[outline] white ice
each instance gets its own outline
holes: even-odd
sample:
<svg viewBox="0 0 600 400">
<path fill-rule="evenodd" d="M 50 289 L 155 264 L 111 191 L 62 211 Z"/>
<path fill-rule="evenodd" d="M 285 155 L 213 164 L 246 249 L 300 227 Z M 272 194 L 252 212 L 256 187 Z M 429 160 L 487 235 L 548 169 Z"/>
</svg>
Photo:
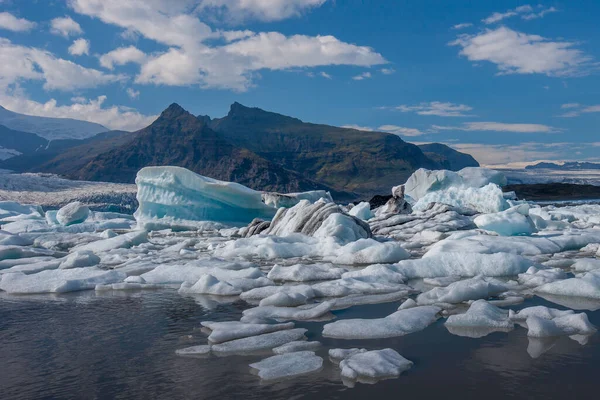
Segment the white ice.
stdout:
<svg viewBox="0 0 600 400">
<path fill-rule="evenodd" d="M 207 321 L 203 321 L 201 325 L 211 330 L 211 332 L 208 338 L 211 343 L 221 343 L 229 341 L 278 331 L 291 329 L 294 328 L 294 323 L 270 324 L 250 324 L 237 321 L 217 322 Z"/>
<path fill-rule="evenodd" d="M 323 359 L 315 354 L 313 351 L 299 351 L 295 352 L 273 356 L 256 363 L 250 364 L 250 367 L 258 370 L 258 376 L 265 381 L 289 378 L 314 372 L 320 370 L 323 364 Z"/>
<path fill-rule="evenodd" d="M 306 329 L 298 328 L 293 329 L 283 330 L 229 341 L 222 343 L 216 344 L 211 347 L 212 352 L 219 354 L 240 354 L 264 351 L 269 350 L 287 343 L 294 341 L 305 339 L 304 333 L 306 332 Z"/>
<path fill-rule="evenodd" d="M 366 378 L 373 380 L 397 377 L 403 372 L 411 368 L 414 363 L 406 359 L 392 349 L 386 348 L 387 349 L 361 352 L 351 355 L 340 362 L 341 374 L 343 378 L 354 380 L 360 380 L 360 378 Z"/>
<path fill-rule="evenodd" d="M 474 222 L 479 228 L 495 232 L 503 236 L 531 235 L 537 231 L 534 223 L 529 216 L 529 206 L 526 204 L 513 207 L 507 210 L 496 213 L 479 215 L 474 220 Z"/>
<path fill-rule="evenodd" d="M 70 203 L 59 209 L 55 215 L 55 218 L 57 222 L 65 226 L 84 222 L 88 218 L 90 211 L 88 207 L 80 202 L 79 201 Z"/>
</svg>

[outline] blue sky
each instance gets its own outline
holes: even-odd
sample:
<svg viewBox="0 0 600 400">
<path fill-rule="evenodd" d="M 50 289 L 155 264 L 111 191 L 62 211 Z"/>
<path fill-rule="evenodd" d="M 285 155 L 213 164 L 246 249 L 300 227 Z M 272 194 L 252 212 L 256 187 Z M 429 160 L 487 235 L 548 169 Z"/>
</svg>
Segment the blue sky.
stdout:
<svg viewBox="0 0 600 400">
<path fill-rule="evenodd" d="M 307 121 L 336 125 L 391 132 L 410 142 L 442 142 L 474 155 L 481 162 L 489 165 L 548 160 L 600 160 L 600 137 L 597 132 L 600 113 L 600 30 L 597 23 L 600 12 L 600 1 L 517 2 L 513 1 L 281 0 L 0 0 L 0 105 L 21 113 L 83 119 L 101 123 L 110 128 L 134 130 L 145 126 L 173 101 L 194 113 L 222 117 L 234 101 L 297 117 Z"/>
</svg>

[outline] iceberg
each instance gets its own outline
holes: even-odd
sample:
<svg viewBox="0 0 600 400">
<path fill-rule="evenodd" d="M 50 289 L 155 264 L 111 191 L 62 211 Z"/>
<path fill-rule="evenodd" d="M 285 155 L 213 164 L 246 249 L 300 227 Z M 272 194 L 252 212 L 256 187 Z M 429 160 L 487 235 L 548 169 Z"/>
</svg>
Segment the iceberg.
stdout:
<svg viewBox="0 0 600 400">
<path fill-rule="evenodd" d="M 394 350 L 387 347 L 386 349 L 361 352 L 351 355 L 340 362 L 341 373 L 342 377 L 351 380 L 361 380 L 361 378 L 366 378 L 371 381 L 389 378 L 397 377 L 403 372 L 411 368 L 414 363 L 406 359 Z"/>
<path fill-rule="evenodd" d="M 370 203 L 366 202 L 361 202 L 352 208 L 348 213 L 350 215 L 358 218 L 362 220 L 366 221 L 373 217 L 373 213 L 371 211 L 370 207 Z"/>
<path fill-rule="evenodd" d="M 471 304 L 466 313 L 449 316 L 445 324 L 450 333 L 461 336 L 465 336 L 475 338 L 483 337 L 490 333 L 497 331 L 508 332 L 514 328 L 514 323 L 509 318 L 509 312 L 501 309 L 491 304 L 484 300 L 477 300 Z"/>
<path fill-rule="evenodd" d="M 215 344 L 227 342 L 233 340 L 275 332 L 294 328 L 294 323 L 272 324 L 252 324 L 235 321 L 219 322 L 205 321 L 201 323 L 201 325 L 211 330 L 208 340 L 212 343 Z"/>
<path fill-rule="evenodd" d="M 55 217 L 56 221 L 62 225 L 66 226 L 80 223 L 84 222 L 88 217 L 90 213 L 89 208 L 80 202 L 76 201 L 68 204 L 61 208 L 56 212 Z"/>
<path fill-rule="evenodd" d="M 423 306 L 399 310 L 385 318 L 371 319 L 346 319 L 327 324 L 323 328 L 323 336 L 339 339 L 376 339 L 402 336 L 423 330 L 438 319 L 438 315 L 441 309 L 433 306 Z"/>
<path fill-rule="evenodd" d="M 588 316 L 584 313 L 583 313 L 560 316 L 552 319 L 545 319 L 534 316 L 530 316 L 526 321 L 528 329 L 528 336 L 538 338 L 561 336 L 584 335 L 589 335 L 594 334 L 597 330 L 589 321 Z"/>
<path fill-rule="evenodd" d="M 500 294 L 507 291 L 508 287 L 502 284 L 501 282 L 480 276 L 453 283 L 445 287 L 437 287 L 418 295 L 416 300 L 419 305 L 425 305 L 443 303 L 455 304 L 471 300 L 486 299 Z"/>
<path fill-rule="evenodd" d="M 135 178 L 138 189 L 137 198 L 139 203 L 139 207 L 134 215 L 140 227 L 158 220 L 171 221 L 211 221 L 241 226 L 249 223 L 255 218 L 271 219 L 275 214 L 277 210 L 273 207 L 263 203 L 261 193 L 236 183 L 221 181 L 196 174 L 184 168 L 170 166 L 166 167 L 147 167 L 140 170 Z"/>
<path fill-rule="evenodd" d="M 298 193 L 291 193 L 285 194 L 264 192 L 261 196 L 263 203 L 276 209 L 283 207 L 288 208 L 292 207 L 299 203 L 302 200 L 306 200 L 312 203 L 314 203 L 323 198 L 327 202 L 333 202 L 333 200 L 330 193 L 324 190 L 317 190 Z"/>
<path fill-rule="evenodd" d="M 332 264 L 298 264 L 290 266 L 285 266 L 275 265 L 267 275 L 268 278 L 274 281 L 279 281 L 300 282 L 326 280 L 339 279 L 346 271 L 346 269 L 334 267 Z"/>
<path fill-rule="evenodd" d="M 290 353 L 273 356 L 256 363 L 250 364 L 251 368 L 258 370 L 258 376 L 265 381 L 274 380 L 293 377 L 310 373 L 315 372 L 321 369 L 323 364 L 323 359 L 315 354 L 313 351 L 299 351 Z"/>
<path fill-rule="evenodd" d="M 440 203 L 460 208 L 474 210 L 481 213 L 495 213 L 503 211 L 509 208 L 509 204 L 504 197 L 501 188 L 494 184 L 490 184 L 480 188 L 467 187 L 467 188 L 452 186 L 442 191 L 438 191 L 430 192 L 421 198 L 413 205 L 413 209 L 419 211 L 425 210 L 429 207 L 431 203 Z"/>
<path fill-rule="evenodd" d="M 281 354 L 292 353 L 300 351 L 316 351 L 322 346 L 320 342 L 314 341 L 294 341 L 272 349 L 273 353 L 277 354 Z"/>
<path fill-rule="evenodd" d="M 458 188 L 462 189 L 471 188 L 477 189 L 492 184 L 496 186 L 504 186 L 507 182 L 506 177 L 500 172 L 490 169 L 474 167 L 468 167 L 456 172 L 445 170 L 429 170 L 422 168 L 419 169 L 412 174 L 404 185 L 404 193 L 417 202 L 431 192 L 444 191 L 451 188 Z M 393 190 L 393 193 L 397 190 L 396 186 Z"/>
<path fill-rule="evenodd" d="M 270 350 L 274 348 L 293 341 L 303 340 L 307 339 L 304 335 L 307 330 L 300 328 L 281 330 L 269 333 L 237 339 L 213 345 L 211 349 L 213 353 L 226 355 L 231 354 L 243 354 Z"/>
<path fill-rule="evenodd" d="M 593 299 L 600 300 L 600 270 L 595 270 L 595 271 L 582 274 L 583 275 L 577 277 L 553 282 L 540 286 L 534 289 L 535 293 L 563 296 L 568 296 Z"/>
<path fill-rule="evenodd" d="M 498 213 L 486 214 L 480 215 L 475 218 L 474 222 L 479 228 L 495 232 L 503 236 L 531 235 L 537 231 L 535 224 L 529 216 L 529 205 L 523 204 Z"/>
</svg>

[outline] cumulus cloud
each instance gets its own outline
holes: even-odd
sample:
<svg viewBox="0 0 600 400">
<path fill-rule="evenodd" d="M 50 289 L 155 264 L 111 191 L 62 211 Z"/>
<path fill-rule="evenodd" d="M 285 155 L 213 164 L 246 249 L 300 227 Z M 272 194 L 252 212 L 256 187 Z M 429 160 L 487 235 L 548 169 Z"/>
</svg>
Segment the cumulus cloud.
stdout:
<svg viewBox="0 0 600 400">
<path fill-rule="evenodd" d="M 555 133 L 560 131 L 559 129 L 546 125 L 540 124 L 518 123 L 483 122 L 468 122 L 458 126 L 445 126 L 433 125 L 432 128 L 436 130 L 484 131 L 502 132 L 525 133 Z"/>
<path fill-rule="evenodd" d="M 139 64 L 143 63 L 147 59 L 146 54 L 134 46 L 127 47 L 118 48 L 112 51 L 101 56 L 99 60 L 101 65 L 106 68 L 112 70 L 115 65 L 124 65 L 128 63 L 135 63 Z"/>
<path fill-rule="evenodd" d="M 329 74 L 325 72 L 322 71 L 318 74 L 322 77 L 328 79 L 332 79 L 332 76 Z"/>
<path fill-rule="evenodd" d="M 201 0 L 197 9 L 203 12 L 208 12 L 214 14 L 230 22 L 239 22 L 250 19 L 255 19 L 265 21 L 275 21 L 298 16 L 311 9 L 319 7 L 324 4 L 327 0 Z"/>
<path fill-rule="evenodd" d="M 36 26 L 36 23 L 27 20 L 22 18 L 16 18 L 13 14 L 6 12 L 0 12 L 0 29 L 9 30 L 15 32 L 24 32 L 28 31 L 32 29 Z"/>
<path fill-rule="evenodd" d="M 447 102 L 432 101 L 434 102 L 423 102 L 417 105 L 401 105 L 394 108 L 403 112 L 414 112 L 419 115 L 429 115 L 447 117 L 466 117 L 471 115 L 464 113 L 472 110 L 472 107 L 462 104 L 458 104 Z"/>
<path fill-rule="evenodd" d="M 66 17 L 56 18 L 51 20 L 51 33 L 62 36 L 66 38 L 70 36 L 75 36 L 82 35 L 83 31 L 80 25 L 69 16 L 64 16 Z"/>
<path fill-rule="evenodd" d="M 5 39 L 0 39 L 0 90 L 3 90 L 14 84 L 29 80 L 42 81 L 45 90 L 61 90 L 66 91 L 78 89 L 91 88 L 125 79 L 122 75 L 106 74 L 98 70 L 87 68 L 68 60 L 58 58 L 48 51 L 30 47 L 16 45 Z"/>
<path fill-rule="evenodd" d="M 373 75 L 369 72 L 365 72 L 363 73 L 362 73 L 353 77 L 352 79 L 355 80 L 359 81 L 361 80 L 370 79 L 372 76 Z"/>
<path fill-rule="evenodd" d="M 277 32 L 227 31 L 214 31 L 191 12 L 198 3 L 193 0 L 183 0 L 176 2 L 161 0 L 129 0 L 125 8 L 120 0 L 68 0 L 74 11 L 117 26 L 169 47 L 166 51 L 133 61 L 142 63 L 136 82 L 142 84 L 160 84 L 182 86 L 195 84 L 208 88 L 223 88 L 243 91 L 253 86 L 260 70 L 283 70 L 301 67 L 314 67 L 336 65 L 372 66 L 387 63 L 384 57 L 368 47 L 343 42 L 332 36 L 315 36 L 297 35 L 287 36 Z M 295 2 L 245 1 L 238 5 L 265 5 L 265 9 L 277 10 L 279 6 L 288 11 L 287 6 Z M 226 43 L 221 45 L 215 44 L 217 39 L 224 39 Z M 105 66 L 117 64 L 106 59 Z M 229 2 L 233 8 L 237 2 Z"/>
<path fill-rule="evenodd" d="M 501 74 L 530 74 L 537 73 L 552 76 L 565 76 L 582 75 L 588 73 L 593 64 L 591 58 L 575 47 L 575 43 L 563 41 L 553 41 L 540 36 L 520 33 L 503 26 L 493 30 L 488 29 L 477 34 L 470 35 L 464 34 L 459 36 L 457 40 L 450 42 L 449 45 L 462 47 L 459 54 L 474 62 L 487 61 L 496 64 Z"/>
<path fill-rule="evenodd" d="M 32 115 L 48 117 L 65 118 L 70 118 L 88 121 L 98 123 L 110 129 L 114 129 L 130 131 L 138 130 L 152 123 L 158 117 L 155 115 L 144 115 L 133 109 L 116 105 L 110 106 L 105 106 L 107 96 L 100 96 L 95 99 L 86 99 L 78 98 L 71 104 L 61 105 L 54 99 L 42 103 L 31 100 L 23 96 L 6 94 L 0 94 L 0 101 L 6 108 L 16 112 Z"/>
<path fill-rule="evenodd" d="M 85 39 L 82 38 L 75 40 L 72 45 L 68 48 L 68 52 L 72 55 L 76 55 L 77 56 L 82 55 L 84 54 L 89 55 L 90 46 L 90 42 Z"/>
<path fill-rule="evenodd" d="M 396 71 L 395 69 L 391 68 L 383 68 L 379 71 L 385 75 L 390 75 L 395 73 Z"/>
</svg>

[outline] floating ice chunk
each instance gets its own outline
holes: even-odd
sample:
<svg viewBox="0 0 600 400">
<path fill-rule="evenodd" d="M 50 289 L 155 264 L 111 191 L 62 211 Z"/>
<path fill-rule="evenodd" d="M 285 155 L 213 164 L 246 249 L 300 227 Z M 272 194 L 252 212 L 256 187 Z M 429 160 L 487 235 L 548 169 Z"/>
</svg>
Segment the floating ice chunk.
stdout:
<svg viewBox="0 0 600 400">
<path fill-rule="evenodd" d="M 205 321 L 200 324 L 205 327 L 211 330 L 211 332 L 208 338 L 211 343 L 221 343 L 242 338 L 264 334 L 294 328 L 294 323 L 270 324 L 252 324 L 235 321 L 219 322 Z"/>
<path fill-rule="evenodd" d="M 104 284 L 99 284 L 95 286 L 95 292 L 118 291 L 125 291 L 146 290 L 150 290 L 159 289 L 161 286 L 153 284 L 140 283 L 120 282 L 122 283 Z"/>
<path fill-rule="evenodd" d="M 387 293 L 383 294 L 365 295 L 352 295 L 340 298 L 335 298 L 335 305 L 333 308 L 334 310 L 338 310 L 347 308 L 358 305 L 387 303 L 398 301 L 406 298 L 409 293 L 406 291 L 398 291 L 400 292 Z"/>
<path fill-rule="evenodd" d="M 508 290 L 507 286 L 498 281 L 490 280 L 481 276 L 478 276 L 473 278 L 453 283 L 446 287 L 437 287 L 432 289 L 417 296 L 417 303 L 421 305 L 440 303 L 447 303 L 454 304 L 464 302 L 470 300 L 486 299 L 490 297 L 495 296 Z"/>
<path fill-rule="evenodd" d="M 332 264 L 296 264 L 298 265 L 287 266 L 275 265 L 267 275 L 268 278 L 274 281 L 286 281 L 299 282 L 325 280 L 339 279 L 346 271 L 346 269 L 334 267 Z"/>
<path fill-rule="evenodd" d="M 283 354 L 296 352 L 301 351 L 313 351 L 317 350 L 321 347 L 321 343 L 316 341 L 294 341 L 272 349 L 273 353 L 278 354 Z"/>
<path fill-rule="evenodd" d="M 495 331 L 502 331 L 507 332 L 513 329 L 514 323 L 509 318 L 508 312 L 490 304 L 484 300 L 477 300 L 471 304 L 470 308 L 464 314 L 452 315 L 448 317 L 445 325 L 452 334 L 477 338 L 488 334 Z"/>
<path fill-rule="evenodd" d="M 56 219 L 58 223 L 65 226 L 84 222 L 88 217 L 90 212 L 89 208 L 80 202 L 76 201 L 68 204 L 58 210 L 56 214 Z"/>
<path fill-rule="evenodd" d="M 205 355 L 209 354 L 211 350 L 211 346 L 209 345 L 196 345 L 198 346 L 194 346 L 176 350 L 176 354 L 182 356 L 198 356 Z"/>
<path fill-rule="evenodd" d="M 13 246 L 15 245 L 5 246 L 0 245 L 0 260 L 27 258 L 45 256 L 50 256 L 59 257 L 65 254 L 58 253 L 54 251 L 45 249 L 31 247 Z"/>
<path fill-rule="evenodd" d="M 440 308 L 432 306 L 424 306 L 400 310 L 384 318 L 374 319 L 351 319 L 341 320 L 324 325 L 323 330 L 323 336 L 341 339 L 375 339 L 401 336 L 422 330 L 437 320 Z"/>
<path fill-rule="evenodd" d="M 379 283 L 377 282 L 398 284 L 406 282 L 406 277 L 402 274 L 396 271 L 396 269 L 390 265 L 376 264 L 374 265 L 370 265 L 364 268 L 344 273 L 341 278 L 348 279 L 354 279 L 366 282 L 370 282 Z"/>
<path fill-rule="evenodd" d="M 23 236 L 0 230 L 0 246 L 28 246 L 33 244 L 33 240 L 23 237 Z"/>
<path fill-rule="evenodd" d="M 141 275 L 148 283 L 165 284 L 180 284 L 184 282 L 196 282 L 205 275 L 210 274 L 222 281 L 230 281 L 234 279 L 257 279 L 263 277 L 263 273 L 253 263 L 244 263 L 240 265 L 248 267 L 241 269 L 236 269 L 236 263 L 222 261 L 211 259 L 212 260 L 194 261 L 183 265 L 179 264 L 168 264 L 160 265 L 150 271 Z"/>
<path fill-rule="evenodd" d="M 501 186 L 507 185 L 507 179 L 502 172 L 491 169 L 476 167 L 467 167 L 457 172 L 462 178 L 464 184 L 473 187 L 482 187 L 492 183 Z"/>
<path fill-rule="evenodd" d="M 407 295 L 413 291 L 410 287 L 403 284 L 384 282 L 378 280 L 370 281 L 367 279 L 361 277 L 357 278 L 346 278 L 318 283 L 312 286 L 316 297 L 339 297 L 353 295 L 382 294 L 396 292 L 403 292 L 404 295 Z"/>
<path fill-rule="evenodd" d="M 57 269 L 61 263 L 61 259 L 51 259 L 47 260 L 15 265 L 14 266 L 4 270 L 0 270 L 0 273 L 6 273 L 21 272 L 27 274 L 34 274 L 46 270 L 50 270 Z"/>
<path fill-rule="evenodd" d="M 18 265 L 29 264 L 48 261 L 54 261 L 58 260 L 54 257 L 46 256 L 41 256 L 37 257 L 30 257 L 14 259 L 7 259 L 0 261 L 0 270 L 10 268 Z"/>
<path fill-rule="evenodd" d="M 440 203 L 462 208 L 474 210 L 483 213 L 496 213 L 508 209 L 509 205 L 503 196 L 502 190 L 496 184 L 490 184 L 481 188 L 471 188 L 449 187 L 447 190 L 430 192 L 424 196 L 413 205 L 413 210 L 420 211 L 426 210 L 431 203 Z"/>
<path fill-rule="evenodd" d="M 580 259 L 575 262 L 572 266 L 573 270 L 577 271 L 578 272 L 586 272 L 593 271 L 599 269 L 600 269 L 600 259 L 584 258 L 585 259 Z"/>
<path fill-rule="evenodd" d="M 519 283 L 529 287 L 535 287 L 559 280 L 567 279 L 567 274 L 563 270 L 559 268 L 543 269 L 539 269 L 535 267 L 531 267 L 524 273 L 518 275 L 518 279 Z"/>
<path fill-rule="evenodd" d="M 260 301 L 259 306 L 266 306 L 289 307 L 294 307 L 306 304 L 308 300 L 307 297 L 300 293 L 293 293 L 277 292 L 268 297 L 265 298 Z"/>
<path fill-rule="evenodd" d="M 12 294 L 58 293 L 94 289 L 97 284 L 109 284 L 123 281 L 127 277 L 123 273 L 116 271 L 109 271 L 103 270 L 93 267 L 81 268 L 49 270 L 30 275 L 26 275 L 22 273 L 17 273 L 3 274 L 0 283 L 0 289 Z"/>
<path fill-rule="evenodd" d="M 366 221 L 373 217 L 373 213 L 371 211 L 369 202 L 361 202 L 352 208 L 349 212 L 349 214 L 365 221 Z"/>
<path fill-rule="evenodd" d="M 180 293 L 207 294 L 225 296 L 233 296 L 241 294 L 242 290 L 233 286 L 227 282 L 221 281 L 212 275 L 210 274 L 204 274 L 196 283 L 187 282 L 183 282 L 179 290 Z"/>
<path fill-rule="evenodd" d="M 424 277 L 423 282 L 428 285 L 440 287 L 445 287 L 455 282 L 459 281 L 463 278 L 462 277 L 454 275 L 450 275 L 452 276 L 443 277 L 431 278 L 425 278 Z"/>
<path fill-rule="evenodd" d="M 250 364 L 250 367 L 258 370 L 258 376 L 265 381 L 280 379 L 303 375 L 317 371 L 322 368 L 323 363 L 323 359 L 311 351 L 299 351 L 296 352 L 273 356 L 256 363 Z"/>
<path fill-rule="evenodd" d="M 411 308 L 418 307 L 418 306 L 417 302 L 413 299 L 410 298 L 405 301 L 399 306 L 398 310 L 410 309 Z"/>
<path fill-rule="evenodd" d="M 307 299 L 311 299 L 316 296 L 312 287 L 308 285 L 286 285 L 284 286 L 268 286 L 257 288 L 243 292 L 240 296 L 241 299 L 247 301 L 259 301 L 278 293 L 282 293 L 292 295 L 297 293 L 303 296 Z"/>
<path fill-rule="evenodd" d="M 455 252 L 447 253 L 437 252 L 431 255 L 427 254 L 421 259 L 400 261 L 396 266 L 397 271 L 405 276 L 409 279 L 420 278 L 434 278 L 452 276 L 470 277 L 480 275 L 491 277 L 516 275 L 524 272 L 534 264 L 531 260 L 517 255 L 503 253 L 489 254 L 483 254 L 463 252 Z"/>
<path fill-rule="evenodd" d="M 223 343 L 213 345 L 211 349 L 214 353 L 221 354 L 240 354 L 256 352 L 273 349 L 289 342 L 306 339 L 304 333 L 308 330 L 300 328 L 294 328 L 296 329 L 283 330 L 240 339 L 233 340 Z"/>
<path fill-rule="evenodd" d="M 537 338 L 559 336 L 584 335 L 590 335 L 596 332 L 596 328 L 590 323 L 586 314 L 584 313 L 580 313 L 578 314 L 566 315 L 554 318 L 550 320 L 541 318 L 534 316 L 530 316 L 526 321 L 528 329 L 528 336 Z"/>
<path fill-rule="evenodd" d="M 513 321 L 520 323 L 525 323 L 529 317 L 535 317 L 548 320 L 567 315 L 575 314 L 573 310 L 561 310 L 550 308 L 543 306 L 535 306 L 531 307 L 525 308 L 517 312 L 512 311 L 514 310 L 509 310 L 509 318 Z"/>
<path fill-rule="evenodd" d="M 371 237 L 371 232 L 369 226 L 360 220 L 360 219 L 341 213 L 335 213 L 328 216 L 319 227 L 312 235 L 314 238 L 322 238 L 333 237 L 341 244 L 354 242 L 360 239 L 365 239 Z"/>
<path fill-rule="evenodd" d="M 76 251 L 68 255 L 61 263 L 59 268 L 64 269 L 76 268 L 87 267 L 96 265 L 100 263 L 100 258 L 92 252 L 83 250 L 85 251 Z"/>
<path fill-rule="evenodd" d="M 495 232 L 501 235 L 506 236 L 530 235 L 537 231 L 533 222 L 529 216 L 529 206 L 525 204 L 524 205 L 520 205 L 501 212 L 490 214 L 484 214 L 477 216 L 474 220 L 474 222 L 479 228 Z"/>
<path fill-rule="evenodd" d="M 387 348 L 382 350 L 376 350 L 357 353 L 346 358 L 340 362 L 341 373 L 342 377 L 351 380 L 359 380 L 362 378 L 366 378 L 370 380 L 376 380 L 397 377 L 403 372 L 411 368 L 414 363 L 406 359 L 392 349 Z"/>
<path fill-rule="evenodd" d="M 336 251 L 334 257 L 328 257 L 334 264 L 358 265 L 384 263 L 393 263 L 410 258 L 410 254 L 397 242 L 379 242 L 373 239 L 360 239 L 347 244 Z"/>
<path fill-rule="evenodd" d="M 255 218 L 264 218 L 269 219 L 275 215 L 276 209 L 267 205 L 262 202 L 261 193 L 236 183 L 220 181 L 202 176 L 183 168 L 171 166 L 167 167 L 147 167 L 140 170 L 137 175 L 136 182 L 138 189 L 137 198 L 140 206 L 134 215 L 141 227 L 146 222 L 164 218 L 177 220 L 202 221 L 214 221 L 232 224 L 246 224 Z"/>
<path fill-rule="evenodd" d="M 323 198 L 326 202 L 333 202 L 333 200 L 330 193 L 324 190 L 317 190 L 313 191 L 310 191 L 298 193 L 291 193 L 285 194 L 264 192 L 261 195 L 263 203 L 276 209 L 283 207 L 289 208 L 295 206 L 301 200 L 306 200 L 312 203 L 314 203 Z"/>
<path fill-rule="evenodd" d="M 600 299 L 600 271 L 596 270 L 591 272 L 585 273 L 578 277 L 552 282 L 538 287 L 533 290 L 537 293 L 564 296 L 569 296 L 596 299 Z"/>
<path fill-rule="evenodd" d="M 336 303 L 333 301 L 326 301 L 321 303 L 311 304 L 295 307 L 262 306 L 244 310 L 242 321 L 255 320 L 265 320 L 272 319 L 280 321 L 287 321 L 294 320 L 298 321 L 305 320 L 315 320 L 329 313 L 329 312 Z"/>
<path fill-rule="evenodd" d="M 143 230 L 141 231 L 135 231 L 117 236 L 112 238 L 100 240 L 91 243 L 76 247 L 73 251 L 90 251 L 96 254 L 107 252 L 111 250 L 122 248 L 130 248 L 141 244 L 148 241 L 148 232 Z"/>
<path fill-rule="evenodd" d="M 367 352 L 367 349 L 352 348 L 348 349 L 334 348 L 336 349 L 330 349 L 328 353 L 329 356 L 332 361 L 337 364 L 344 359 L 348 358 L 356 354 Z"/>
<path fill-rule="evenodd" d="M 44 213 L 41 207 L 37 205 L 31 205 L 27 204 L 23 205 L 16 202 L 10 201 L 0 201 L 0 220 L 4 220 L 11 217 L 26 215 L 30 217 L 36 217 L 38 218 L 44 216 Z"/>
</svg>

